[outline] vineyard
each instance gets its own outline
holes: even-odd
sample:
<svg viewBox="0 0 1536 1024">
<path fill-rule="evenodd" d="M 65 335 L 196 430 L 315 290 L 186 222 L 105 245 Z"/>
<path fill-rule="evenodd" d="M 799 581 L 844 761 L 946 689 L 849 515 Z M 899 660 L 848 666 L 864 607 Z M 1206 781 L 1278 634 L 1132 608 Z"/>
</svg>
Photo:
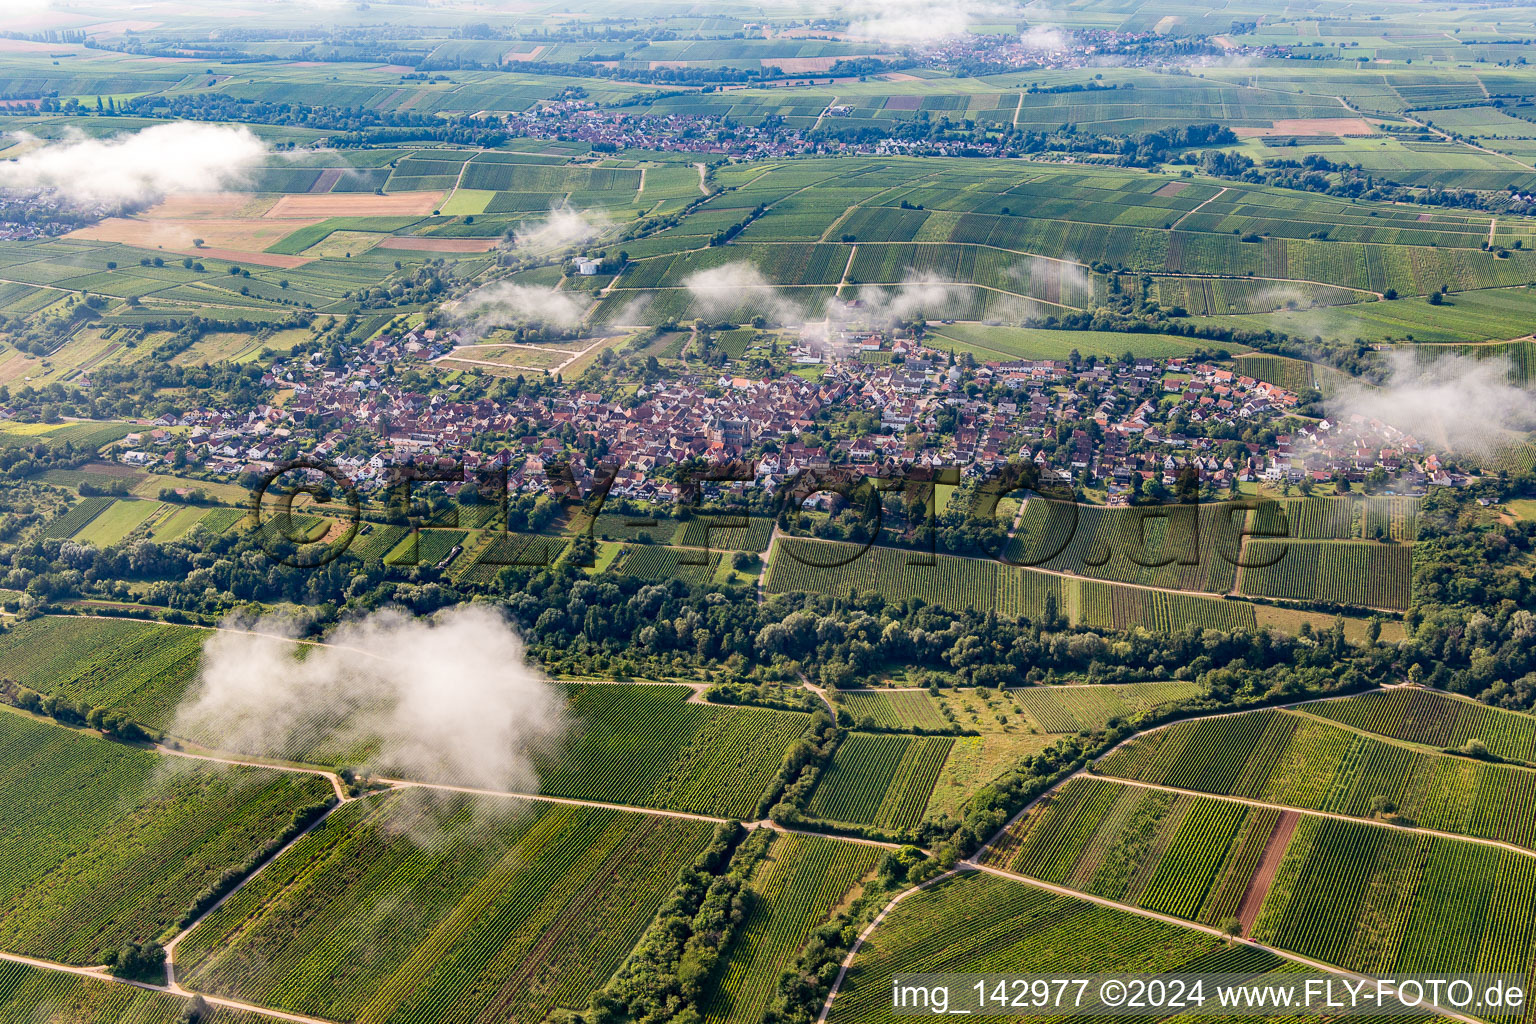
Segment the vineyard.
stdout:
<svg viewBox="0 0 1536 1024">
<path fill-rule="evenodd" d="M 1299 394 L 1316 386 L 1316 380 L 1313 363 L 1276 355 L 1257 353 L 1243 353 L 1234 358 L 1234 367 L 1237 372 L 1278 386 L 1294 393 Z"/>
<path fill-rule="evenodd" d="M 1135 626 L 1168 632 L 1194 625 L 1233 630 L 1257 628 L 1251 604 L 1196 595 L 1063 577 L 988 560 L 925 554 L 884 547 L 781 538 L 771 555 L 766 587 L 768 593 L 801 591 L 844 597 L 851 593 L 877 592 L 893 603 L 913 599 L 955 610 L 972 609 L 1012 617 L 1040 617 L 1045 614 L 1048 596 L 1054 596 L 1058 611 L 1074 623 L 1102 628 L 1126 629 Z"/>
<path fill-rule="evenodd" d="M 916 824 L 921 818 L 941 770 L 954 742 L 952 738 L 870 734 L 853 732 L 844 739 L 817 784 L 807 809 L 809 816 L 830 821 L 872 825 L 898 831 Z"/>
<path fill-rule="evenodd" d="M 1126 719 L 1162 704 L 1199 696 L 1201 689 L 1198 684 L 1181 682 L 1152 682 L 1120 685 L 1048 686 L 1023 687 L 1010 690 L 1010 694 L 1046 733 L 1072 733 L 1101 728 L 1114 718 Z"/>
<path fill-rule="evenodd" d="M 454 548 L 462 546 L 468 536 L 467 530 L 424 529 L 407 533 L 384 558 L 385 563 L 392 566 L 434 566 L 450 556 Z"/>
<path fill-rule="evenodd" d="M 79 976 L 44 970 L 12 962 L 0 961 L 0 1020 L 45 1024 L 182 1024 L 191 1000 L 181 997 Z M 222 1008 L 212 1008 L 197 1024 L 266 1024 L 272 1019 L 264 1015 Z M 47 1013 L 46 1018 L 38 1016 L 40 1009 Z"/>
<path fill-rule="evenodd" d="M 1300 708 L 1309 714 L 1326 717 L 1352 727 L 1396 739 L 1438 747 L 1459 747 L 1474 739 L 1481 741 L 1496 757 L 1527 762 L 1536 761 L 1536 718 L 1426 689 L 1400 688 L 1382 692 L 1374 692 L 1339 700 L 1316 701 Z"/>
<path fill-rule="evenodd" d="M 916 728 L 931 730 L 943 730 L 951 727 L 951 723 L 941 712 L 938 705 L 926 691 L 843 691 L 839 699 L 842 704 L 859 724 L 869 720 L 876 728 L 897 730 Z"/>
<path fill-rule="evenodd" d="M 643 544 L 626 546 L 609 571 L 656 581 L 675 579 L 681 579 L 695 585 L 706 583 L 714 576 L 722 558 L 722 552 L 718 549 L 707 551 Z"/>
<path fill-rule="evenodd" d="M 801 591 L 843 597 L 851 593 L 878 592 L 893 604 L 916 598 L 926 603 L 956 610 L 996 611 L 999 615 L 1039 617 L 1044 613 L 1047 595 L 1061 592 L 1056 577 L 1009 567 L 993 561 L 922 553 L 875 546 L 864 548 L 854 544 L 780 538 L 770 554 L 770 566 L 765 586 L 768 593 Z"/>
<path fill-rule="evenodd" d="M 99 965 L 104 953 L 130 941 L 148 941 L 176 922 L 205 888 L 287 826 L 294 811 L 332 797 L 330 785 L 319 777 L 240 767 L 206 769 L 14 715 L 0 715 L 0 764 L 5 765 L 0 799 L 0 949 L 64 962 Z"/>
<path fill-rule="evenodd" d="M 196 678 L 203 644 L 212 633 L 202 628 L 135 621 L 52 616 L 20 623 L 0 637 L 0 660 L 4 675 L 33 690 L 117 712 L 151 729 L 167 728 L 185 688 Z"/>
<path fill-rule="evenodd" d="M 1240 796 L 1294 807 L 1372 818 L 1381 800 L 1391 804 L 1403 819 L 1423 827 L 1506 842 L 1536 850 L 1536 773 L 1517 767 L 1492 764 L 1389 743 L 1300 714 L 1269 710 L 1179 723 L 1141 735 L 1100 760 L 1096 769 L 1103 774 L 1209 793 Z"/>
<path fill-rule="evenodd" d="M 1531 957 L 1531 916 L 1536 898 L 1536 860 L 1498 848 L 1331 819 L 1302 816 L 1262 906 L 1254 930 L 1255 939 L 1351 969 L 1375 973 L 1457 971 L 1526 973 Z"/>
<path fill-rule="evenodd" d="M 1241 571 L 1241 591 L 1248 595 L 1314 602 L 1319 601 L 1359 607 L 1407 610 L 1412 582 L 1412 548 L 1407 545 L 1366 543 L 1250 540 L 1244 549 L 1244 561 L 1249 566 Z"/>
<path fill-rule="evenodd" d="M 108 507 L 114 504 L 114 498 L 97 496 L 81 498 L 64 513 L 49 523 L 44 530 L 44 536 L 53 539 L 67 539 L 82 529 Z"/>
<path fill-rule="evenodd" d="M 1255 534 L 1302 540 L 1347 540 L 1356 539 L 1403 542 L 1416 540 L 1419 498 L 1397 496 L 1366 496 L 1357 498 L 1343 497 L 1316 497 L 1262 502 L 1250 528 Z"/>
<path fill-rule="evenodd" d="M 422 1024 L 450 1019 L 540 1020 L 553 1007 L 578 1007 L 618 967 L 674 884 L 677 872 L 703 848 L 712 830 L 708 823 L 603 809 L 489 798 L 437 798 L 408 790 L 350 803 L 264 871 L 189 936 L 179 949 L 178 974 L 200 990 L 330 1019 Z"/>
<path fill-rule="evenodd" d="M 790 744 L 808 727 L 808 714 L 688 703 L 689 689 L 681 686 L 595 684 L 573 687 L 568 710 L 575 724 L 562 749 L 536 756 L 541 791 L 553 795 L 640 806 L 652 806 L 724 816 L 750 817 Z"/>
<path fill-rule="evenodd" d="M 1264 972 L 1282 963 L 1275 955 L 1246 946 L 1226 947 L 1214 936 L 1048 891 L 1017 881 L 975 871 L 949 877 L 904 899 L 888 915 L 856 957 L 831 1010 L 830 1024 L 874 1024 L 891 1020 L 891 976 L 938 972 L 1018 972 L 1024 964 L 1031 973 L 1073 976 L 1073 972 Z M 1019 1021 L 1018 1015 L 972 1015 L 971 1020 L 998 1022 Z"/>
<path fill-rule="evenodd" d="M 1228 592 L 1232 587 L 1245 512 L 1229 503 L 1215 503 L 1107 508 L 1038 498 L 1030 498 L 1006 552 L 1008 562 L 1107 581 L 1217 594 Z"/>
<path fill-rule="evenodd" d="M 697 515 L 680 523 L 672 540 L 673 544 L 692 547 L 707 547 L 713 551 L 739 551 L 764 552 L 768 547 L 774 524 L 772 519 L 763 515 L 739 516 L 731 514 Z M 746 526 L 735 525 L 744 518 Z"/>
<path fill-rule="evenodd" d="M 1152 631 L 1172 632 L 1196 626 L 1226 630 L 1256 630 L 1256 619 L 1253 605 L 1243 602 L 1161 590 L 1152 590 L 1093 581 L 1067 578 L 1061 580 L 1062 607 L 1071 623 L 1122 631 L 1138 626 Z"/>
<path fill-rule="evenodd" d="M 856 884 L 875 869 L 879 854 L 874 848 L 808 835 L 776 835 L 766 860 L 758 866 L 749 883 L 754 894 L 749 915 L 725 956 L 727 965 L 703 1011 L 706 1024 L 758 1024 L 772 999 L 779 977 L 791 958 Z"/>
<path fill-rule="evenodd" d="M 538 567 L 552 565 L 562 554 L 568 543 L 566 538 L 498 531 L 482 533 L 457 561 L 457 577 L 460 582 L 475 585 L 490 585 L 501 571 L 506 566 Z"/>
<path fill-rule="evenodd" d="M 1236 803 L 1128 786 L 1100 779 L 1078 778 L 1069 782 L 1008 830 L 988 852 L 987 862 L 1023 874 L 1122 902 L 1209 924 L 1233 915 L 1280 812 Z"/>
</svg>

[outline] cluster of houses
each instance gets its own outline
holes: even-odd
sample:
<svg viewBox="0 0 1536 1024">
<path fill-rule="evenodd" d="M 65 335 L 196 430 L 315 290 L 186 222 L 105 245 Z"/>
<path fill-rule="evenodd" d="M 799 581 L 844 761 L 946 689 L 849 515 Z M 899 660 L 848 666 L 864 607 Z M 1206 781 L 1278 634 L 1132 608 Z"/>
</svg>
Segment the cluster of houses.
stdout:
<svg viewBox="0 0 1536 1024">
<path fill-rule="evenodd" d="M 814 357 L 815 370 L 757 379 L 715 370 L 681 371 L 620 397 L 564 382 L 501 399 L 456 400 L 455 387 L 429 394 L 405 389 L 397 371 L 452 349 L 453 333 L 421 330 L 372 339 L 339 368 L 318 355 L 277 362 L 264 382 L 287 393 L 284 403 L 237 415 L 202 408 L 163 418 L 122 440 L 117 458 L 140 467 L 181 459 L 219 474 L 260 473 L 297 454 L 328 460 L 364 490 L 386 484 L 393 466 L 446 457 L 473 467 L 505 468 L 512 490 L 538 494 L 567 479 L 584 488 L 598 474 L 615 473 L 612 495 L 665 502 L 679 496 L 674 466 L 691 460 L 753 466 L 756 485 L 771 489 L 804 470 L 840 466 L 880 475 L 905 467 L 959 467 L 963 476 L 983 476 L 1017 460 L 1033 460 L 1048 481 L 1101 488 L 1113 505 L 1154 484 L 1170 487 L 1193 467 L 1204 484 L 1223 492 L 1242 483 L 1366 482 L 1379 468 L 1400 492 L 1465 483 L 1415 438 L 1379 421 L 1350 417 L 1341 422 L 1288 419 L 1299 401 L 1296 393 L 1211 362 L 1171 359 L 975 361 L 933 348 L 921 340 L 869 331 L 842 332 L 832 344 L 807 342 L 793 351 L 795 364 Z M 1200 424 L 1283 428 L 1271 444 L 1230 441 L 1240 431 L 1198 428 Z"/>
<path fill-rule="evenodd" d="M 625 108 L 598 108 L 588 102 L 566 100 L 507 115 L 508 128 L 521 137 L 583 141 L 602 149 L 641 149 L 727 155 L 745 158 L 775 157 L 808 152 L 815 148 L 800 131 L 777 124 L 744 124 L 719 114 L 671 112 L 640 112 Z"/>
</svg>

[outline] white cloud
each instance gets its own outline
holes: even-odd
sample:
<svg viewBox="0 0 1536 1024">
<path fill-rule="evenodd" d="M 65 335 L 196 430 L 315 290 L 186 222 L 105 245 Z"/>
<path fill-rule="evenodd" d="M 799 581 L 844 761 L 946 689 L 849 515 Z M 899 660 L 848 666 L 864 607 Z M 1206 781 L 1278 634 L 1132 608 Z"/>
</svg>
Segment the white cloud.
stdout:
<svg viewBox="0 0 1536 1024">
<path fill-rule="evenodd" d="M 848 0 L 839 13 L 849 20 L 849 35 L 896 44 L 919 46 L 966 33 L 978 22 L 1013 19 L 1022 11 L 1020 5 L 999 0 Z"/>
<path fill-rule="evenodd" d="M 591 305 L 585 297 L 551 287 L 519 284 L 511 282 L 495 282 L 478 289 L 449 305 L 449 311 L 464 322 L 472 332 L 483 333 L 496 327 L 529 324 L 571 328 L 579 326 Z"/>
<path fill-rule="evenodd" d="M 600 210 L 581 211 L 565 204 L 551 208 L 547 218 L 535 225 L 518 230 L 514 237 L 514 248 L 529 253 L 552 253 L 581 246 L 598 238 L 613 224 L 612 218 Z"/>
<path fill-rule="evenodd" d="M 721 316 L 747 306 L 762 308 L 770 319 L 785 323 L 798 323 L 806 317 L 806 311 L 778 291 L 753 263 L 743 261 L 725 264 L 693 273 L 682 281 L 705 317 Z"/>
<path fill-rule="evenodd" d="M 1387 355 L 1388 377 L 1381 387 L 1351 384 L 1326 400 L 1329 418 L 1343 420 L 1354 414 L 1377 419 L 1426 441 L 1425 432 L 1439 427 L 1449 448 L 1486 456 L 1509 439 L 1511 431 L 1526 431 L 1536 428 L 1536 395 L 1509 382 L 1510 363 L 1504 358 L 1477 359 L 1458 355 L 1446 355 L 1421 363 L 1412 350 L 1398 350 Z"/>
<path fill-rule="evenodd" d="M 567 729 L 562 695 L 527 662 L 521 639 L 498 612 L 485 605 L 464 605 L 442 612 L 435 621 L 383 610 L 335 631 L 327 645 L 309 648 L 303 661 L 295 661 L 293 645 L 280 637 L 292 635 L 293 623 L 274 619 L 229 624 L 252 632 L 218 631 L 207 641 L 199 684 L 178 712 L 172 732 L 229 751 L 290 757 L 318 749 L 329 751 L 364 750 L 367 769 L 427 781 L 446 781 L 496 791 L 537 792 L 538 779 L 529 751 L 550 748 Z"/>
<path fill-rule="evenodd" d="M 104 139 L 89 139 L 76 132 L 71 137 L 30 150 L 13 161 L 0 161 L 0 187 L 23 189 L 53 188 L 74 201 L 145 205 L 177 193 L 217 191 L 245 181 L 270 150 L 245 126 L 212 125 L 189 122 L 174 122 Z"/>
<path fill-rule="evenodd" d="M 1065 50 L 1069 44 L 1068 37 L 1060 30 L 1048 25 L 1032 25 L 1021 35 L 1021 42 L 1023 46 L 1032 49 L 1055 52 Z"/>
</svg>

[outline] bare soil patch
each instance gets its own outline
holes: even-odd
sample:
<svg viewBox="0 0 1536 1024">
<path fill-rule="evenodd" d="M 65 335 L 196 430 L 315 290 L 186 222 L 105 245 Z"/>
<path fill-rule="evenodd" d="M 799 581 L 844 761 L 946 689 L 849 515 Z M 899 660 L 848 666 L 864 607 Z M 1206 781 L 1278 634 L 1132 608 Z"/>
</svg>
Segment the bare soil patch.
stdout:
<svg viewBox="0 0 1536 1024">
<path fill-rule="evenodd" d="M 205 247 L 198 249 L 186 249 L 180 251 L 186 255 L 196 255 L 233 262 L 287 269 L 298 267 L 310 262 L 309 258 L 298 256 L 256 251 Z"/>
<path fill-rule="evenodd" d="M 377 248 L 452 253 L 471 253 L 491 251 L 500 239 L 492 238 L 466 238 L 403 236 L 391 236 L 378 243 Z"/>
<path fill-rule="evenodd" d="M 320 176 L 308 191 L 313 194 L 328 193 L 340 179 L 345 171 L 339 168 L 330 168 L 323 171 Z"/>
<path fill-rule="evenodd" d="M 1287 846 L 1300 818 L 1300 814 L 1295 811 L 1285 811 L 1281 815 L 1266 844 L 1260 863 L 1245 892 L 1237 914 L 1242 937 L 1250 937 L 1260 908 L 1277 872 Z"/>
<path fill-rule="evenodd" d="M 1161 197 L 1166 197 L 1177 196 L 1189 187 L 1189 183 L 1178 181 L 1167 183 L 1155 191 L 1153 195 Z"/>
</svg>

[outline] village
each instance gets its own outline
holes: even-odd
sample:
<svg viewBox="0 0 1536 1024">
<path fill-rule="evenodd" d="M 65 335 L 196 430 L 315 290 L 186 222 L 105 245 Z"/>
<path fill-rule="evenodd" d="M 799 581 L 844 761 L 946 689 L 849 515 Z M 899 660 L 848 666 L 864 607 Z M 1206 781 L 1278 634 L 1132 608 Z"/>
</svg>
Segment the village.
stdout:
<svg viewBox="0 0 1536 1024">
<path fill-rule="evenodd" d="M 811 333 L 789 351 L 791 370 L 767 378 L 685 363 L 623 395 L 604 387 L 545 378 L 510 397 L 459 400 L 458 385 L 427 391 L 404 387 L 401 375 L 451 351 L 460 339 L 453 331 L 418 330 L 372 338 L 338 368 L 317 356 L 277 361 L 262 379 L 286 399 L 243 416 L 201 407 L 162 417 L 121 441 L 112 455 L 129 466 L 198 469 L 217 479 L 250 479 L 299 456 L 328 462 L 365 493 L 386 487 L 394 467 L 447 460 L 475 469 L 505 470 L 512 492 L 544 494 L 557 476 L 586 492 L 596 476 L 612 476 L 611 495 L 670 503 L 682 494 L 675 468 L 684 463 L 749 465 L 757 487 L 772 492 L 803 472 L 835 468 L 880 477 L 915 468 L 957 467 L 963 479 L 980 479 L 1026 459 L 1040 468 L 1042 481 L 1075 489 L 1080 499 L 1119 505 L 1165 497 L 1191 466 L 1207 499 L 1268 491 L 1364 488 L 1401 495 L 1470 482 L 1416 438 L 1379 421 L 1347 416 L 1341 423 L 1295 415 L 1303 396 L 1209 360 L 1126 358 L 986 361 L 944 350 L 942 341 L 865 328 Z"/>
</svg>

